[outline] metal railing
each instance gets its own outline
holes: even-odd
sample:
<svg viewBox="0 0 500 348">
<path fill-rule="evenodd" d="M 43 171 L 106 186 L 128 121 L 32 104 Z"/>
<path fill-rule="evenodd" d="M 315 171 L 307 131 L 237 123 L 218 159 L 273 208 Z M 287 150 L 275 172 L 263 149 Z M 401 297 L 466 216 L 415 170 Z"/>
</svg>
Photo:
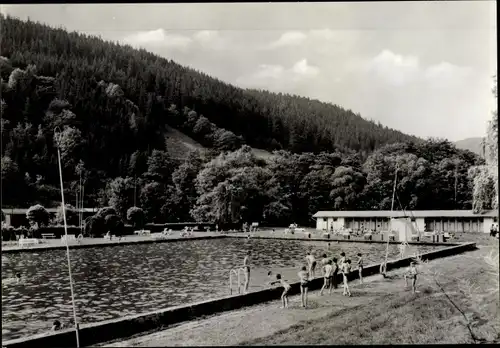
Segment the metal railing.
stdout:
<svg viewBox="0 0 500 348">
<path fill-rule="evenodd" d="M 232 269 L 231 268 L 229 275 L 229 285 L 230 295 L 232 295 L 233 289 L 233 285 L 232 287 L 233 281 L 233 274 L 236 274 L 237 278 L 238 290 L 239 295 L 241 292 L 241 280 L 240 273 L 244 271 L 243 270 L 241 267 L 237 267 Z"/>
</svg>

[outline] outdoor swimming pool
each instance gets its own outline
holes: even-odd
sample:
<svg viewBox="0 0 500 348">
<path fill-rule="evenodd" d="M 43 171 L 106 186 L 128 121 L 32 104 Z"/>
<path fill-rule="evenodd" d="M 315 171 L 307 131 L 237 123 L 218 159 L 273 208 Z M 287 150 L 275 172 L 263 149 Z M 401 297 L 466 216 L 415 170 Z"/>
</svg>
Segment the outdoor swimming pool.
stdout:
<svg viewBox="0 0 500 348">
<path fill-rule="evenodd" d="M 241 264 L 247 250 L 253 250 L 250 290 L 259 290 L 266 286 L 268 271 L 281 272 L 291 281 L 297 281 L 296 274 L 307 252 L 312 249 L 318 259 L 323 253 L 338 256 L 342 250 L 355 262 L 357 252 L 364 253 L 365 265 L 379 262 L 385 255 L 386 244 L 372 243 L 332 243 L 328 251 L 326 242 L 284 240 L 227 238 L 223 239 L 188 241 L 79 249 L 71 250 L 72 267 L 79 322 L 84 323 L 95 322 L 228 295 L 228 278 L 230 269 Z M 72 307 L 65 250 L 51 250 L 2 255 L 2 339 L 7 340 L 48 331 L 56 318 L 67 325 L 72 321 Z M 424 252 L 440 248 L 434 246 L 410 246 L 407 253 Z M 390 245 L 389 259 L 398 256 L 398 245 Z M 18 283 L 12 280 L 16 272 L 22 273 L 22 281 Z"/>
</svg>

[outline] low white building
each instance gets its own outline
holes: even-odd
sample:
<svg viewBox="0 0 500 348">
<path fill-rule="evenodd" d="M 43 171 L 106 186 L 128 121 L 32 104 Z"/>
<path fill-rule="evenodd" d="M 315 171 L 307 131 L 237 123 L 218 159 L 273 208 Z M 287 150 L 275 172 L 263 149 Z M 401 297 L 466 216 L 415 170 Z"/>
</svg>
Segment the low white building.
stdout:
<svg viewBox="0 0 500 348">
<path fill-rule="evenodd" d="M 498 210 L 494 210 L 486 211 L 480 214 L 476 214 L 469 210 L 415 210 L 412 211 L 320 211 L 313 215 L 316 220 L 316 229 L 331 231 L 339 230 L 343 228 L 347 229 L 360 230 L 366 229 L 377 231 L 387 231 L 389 228 L 390 218 L 409 217 L 415 224 L 416 229 L 421 232 L 433 231 L 452 232 L 480 232 L 489 233 L 491 225 L 498 222 Z"/>
</svg>

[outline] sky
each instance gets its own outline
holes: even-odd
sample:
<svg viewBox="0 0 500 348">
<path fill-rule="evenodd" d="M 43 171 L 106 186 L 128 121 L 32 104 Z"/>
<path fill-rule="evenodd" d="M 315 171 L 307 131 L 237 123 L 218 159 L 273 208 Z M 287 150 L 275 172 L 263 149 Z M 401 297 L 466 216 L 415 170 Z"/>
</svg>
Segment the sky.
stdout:
<svg viewBox="0 0 500 348">
<path fill-rule="evenodd" d="M 496 105 L 492 92 L 493 78 L 497 71 L 496 1 L 463 1 L 457 2 L 424 2 L 268 3 L 152 4 L 90 4 L 1 5 L 1 12 L 25 19 L 29 18 L 49 25 L 100 36 L 105 39 L 143 48 L 238 86 L 300 95 L 335 104 L 389 127 L 424 138 L 431 137 L 447 138 L 452 141 L 485 136 L 487 124 Z"/>
</svg>

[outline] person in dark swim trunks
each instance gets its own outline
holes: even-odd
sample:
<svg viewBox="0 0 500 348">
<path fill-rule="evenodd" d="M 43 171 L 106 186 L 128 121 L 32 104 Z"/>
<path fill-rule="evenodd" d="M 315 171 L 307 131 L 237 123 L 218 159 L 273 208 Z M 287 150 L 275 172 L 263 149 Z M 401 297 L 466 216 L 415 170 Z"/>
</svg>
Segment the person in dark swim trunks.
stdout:
<svg viewBox="0 0 500 348">
<path fill-rule="evenodd" d="M 304 265 L 298 273 L 298 275 L 300 282 L 301 297 L 301 301 L 302 307 L 307 308 L 307 299 L 309 280 L 309 275 L 305 266 Z"/>
<path fill-rule="evenodd" d="M 282 285 L 284 290 L 281 297 L 282 303 L 282 307 L 280 308 L 288 308 L 288 293 L 291 288 L 290 284 L 285 280 L 282 279 L 281 274 L 277 274 L 276 277 L 277 280 L 272 282 L 271 281 L 271 285 L 278 284 Z"/>
<path fill-rule="evenodd" d="M 416 293 L 416 286 L 417 276 L 418 272 L 416 268 L 416 264 L 415 262 L 411 262 L 409 267 L 407 273 L 404 274 L 405 284 L 405 288 L 408 288 L 408 279 L 411 279 L 412 281 L 412 287 L 413 293 Z"/>
<path fill-rule="evenodd" d="M 248 250 L 247 254 L 244 259 L 243 263 L 243 267 L 241 268 L 244 272 L 245 278 L 244 289 L 245 293 L 248 291 L 250 275 L 250 265 L 249 267 L 251 252 L 249 251 Z"/>
</svg>

